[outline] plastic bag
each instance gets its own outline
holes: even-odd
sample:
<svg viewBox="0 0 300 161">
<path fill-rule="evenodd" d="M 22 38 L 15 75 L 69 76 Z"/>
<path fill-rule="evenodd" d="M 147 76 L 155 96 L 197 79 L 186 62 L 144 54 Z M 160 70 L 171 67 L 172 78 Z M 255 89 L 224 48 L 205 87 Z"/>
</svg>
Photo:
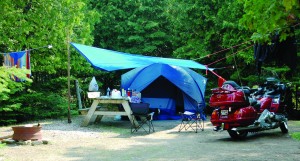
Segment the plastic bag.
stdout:
<svg viewBox="0 0 300 161">
<path fill-rule="evenodd" d="M 95 77 L 93 77 L 89 85 L 89 91 L 93 92 L 97 92 L 99 88 L 99 87 L 96 81 Z"/>
</svg>

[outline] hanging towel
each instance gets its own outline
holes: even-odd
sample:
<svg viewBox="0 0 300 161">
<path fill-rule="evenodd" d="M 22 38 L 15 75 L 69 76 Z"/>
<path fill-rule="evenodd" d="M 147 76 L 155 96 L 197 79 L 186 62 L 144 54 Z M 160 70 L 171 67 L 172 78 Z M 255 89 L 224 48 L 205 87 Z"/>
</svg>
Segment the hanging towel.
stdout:
<svg viewBox="0 0 300 161">
<path fill-rule="evenodd" d="M 19 52 L 11 52 L 10 55 L 12 63 L 12 66 L 16 66 L 18 68 L 22 68 L 22 66 L 20 66 L 24 64 L 21 64 L 21 59 L 24 55 L 26 52 L 27 51 L 21 51 Z"/>
<path fill-rule="evenodd" d="M 30 59 L 30 50 L 27 50 L 26 53 L 26 70 L 27 68 L 30 72 L 28 75 L 27 73 L 27 77 L 30 78 L 31 74 L 31 70 Z"/>
<path fill-rule="evenodd" d="M 30 65 L 30 51 L 29 50 L 25 51 L 13 52 L 4 54 L 4 65 L 8 67 L 11 67 L 16 66 L 16 68 L 25 68 L 29 70 L 30 70 L 31 66 Z M 15 81 L 24 81 L 14 76 L 13 77 Z M 30 74 L 25 75 L 29 78 L 30 78 L 31 74 L 31 71 Z"/>
<path fill-rule="evenodd" d="M 10 53 L 4 53 L 4 64 L 3 65 L 7 67 L 11 67 L 12 66 L 11 63 L 11 58 L 9 54 Z"/>
</svg>

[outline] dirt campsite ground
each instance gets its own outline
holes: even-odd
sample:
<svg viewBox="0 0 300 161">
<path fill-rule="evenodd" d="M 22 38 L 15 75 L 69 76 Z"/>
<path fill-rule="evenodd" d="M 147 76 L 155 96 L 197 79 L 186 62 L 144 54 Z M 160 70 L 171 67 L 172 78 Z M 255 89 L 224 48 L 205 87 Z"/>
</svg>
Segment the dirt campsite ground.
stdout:
<svg viewBox="0 0 300 161">
<path fill-rule="evenodd" d="M 43 139 L 49 140 L 49 144 L 32 146 L 28 145 L 10 145 L 0 148 L 0 161 L 87 161 L 139 161 L 143 160 L 152 161 L 207 161 L 211 160 L 216 161 L 225 161 L 234 160 L 241 161 L 256 160 L 260 161 L 277 160 L 299 160 L 300 156 L 300 142 L 291 138 L 291 133 L 300 131 L 300 121 L 289 121 L 289 134 L 282 134 L 279 128 L 277 129 L 250 134 L 245 140 L 232 140 L 226 131 L 220 132 L 214 132 L 208 119 L 205 124 L 205 130 L 197 133 L 189 131 L 178 132 L 180 120 L 174 120 L 162 121 L 158 120 L 153 122 L 156 131 L 148 135 L 142 131 L 137 133 L 131 134 L 129 121 L 116 121 L 110 117 L 104 118 L 102 122 L 91 125 L 87 127 L 81 127 L 80 124 L 83 120 L 83 116 L 77 116 L 72 119 L 72 123 L 68 125 L 67 120 L 49 120 L 41 121 Z M 0 127 L 0 136 L 10 135 L 13 134 L 11 127 Z"/>
</svg>

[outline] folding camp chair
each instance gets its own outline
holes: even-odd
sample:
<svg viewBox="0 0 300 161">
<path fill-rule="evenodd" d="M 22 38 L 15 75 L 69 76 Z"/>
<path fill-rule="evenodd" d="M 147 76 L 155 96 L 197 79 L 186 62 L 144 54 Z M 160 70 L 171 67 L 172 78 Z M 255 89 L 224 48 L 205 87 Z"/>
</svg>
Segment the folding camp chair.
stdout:
<svg viewBox="0 0 300 161">
<path fill-rule="evenodd" d="M 130 103 L 131 111 L 132 109 L 132 113 L 131 115 L 136 118 L 134 121 L 137 121 L 138 125 L 137 127 L 133 121 L 133 124 L 131 126 L 131 133 L 136 132 L 140 129 L 143 129 L 145 132 L 150 133 L 151 131 L 154 132 L 154 127 L 152 123 L 154 112 L 150 112 L 150 107 L 149 109 L 150 104 L 148 103 Z M 148 126 L 147 128 L 143 126 Z"/>
<path fill-rule="evenodd" d="M 204 131 L 204 122 L 206 119 L 206 118 L 203 111 L 204 108 L 205 107 L 200 104 L 198 104 L 198 108 L 196 112 L 185 111 L 184 113 L 181 113 L 181 117 L 182 117 L 181 123 L 179 128 L 179 132 L 183 130 L 183 129 L 187 130 L 191 128 L 191 129 L 197 133 L 199 129 L 203 131 Z"/>
</svg>

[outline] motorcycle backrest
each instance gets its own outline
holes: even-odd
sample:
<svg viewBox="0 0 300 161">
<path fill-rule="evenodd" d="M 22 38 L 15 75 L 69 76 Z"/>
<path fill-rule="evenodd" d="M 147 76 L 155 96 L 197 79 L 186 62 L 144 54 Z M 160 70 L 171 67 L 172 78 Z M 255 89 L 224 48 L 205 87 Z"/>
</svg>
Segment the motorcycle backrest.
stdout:
<svg viewBox="0 0 300 161">
<path fill-rule="evenodd" d="M 241 88 L 236 82 L 232 81 L 225 81 L 223 84 L 223 85 L 225 88 L 229 86 L 227 85 L 229 85 L 235 89 L 237 89 Z"/>
<path fill-rule="evenodd" d="M 236 89 L 234 90 L 242 90 L 245 95 L 250 95 L 251 92 L 249 87 L 247 86 L 242 86 L 242 87 L 237 84 L 236 82 L 232 81 L 225 81 L 223 84 L 222 88 L 230 90 Z"/>
</svg>

